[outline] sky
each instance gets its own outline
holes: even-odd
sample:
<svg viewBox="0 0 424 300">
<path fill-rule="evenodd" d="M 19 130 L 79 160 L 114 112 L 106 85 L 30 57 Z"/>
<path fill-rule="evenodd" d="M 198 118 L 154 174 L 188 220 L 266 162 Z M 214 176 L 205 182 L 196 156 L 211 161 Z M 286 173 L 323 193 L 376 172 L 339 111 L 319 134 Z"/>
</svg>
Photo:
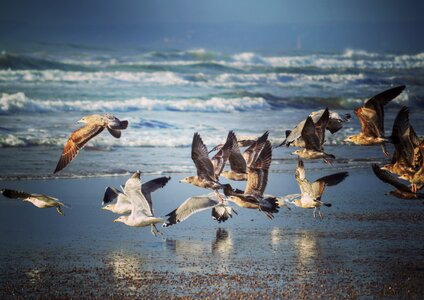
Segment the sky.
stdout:
<svg viewBox="0 0 424 300">
<path fill-rule="evenodd" d="M 212 1 L 198 0 L 62 0 L 0 0 L 0 41 L 11 42 L 34 40 L 64 42 L 141 44 L 151 48 L 168 47 L 184 48 L 199 47 L 273 49 L 325 51 L 354 47 L 375 49 L 385 51 L 419 52 L 423 50 L 424 1 L 364 0 L 299 0 L 295 1 L 281 0 L 216 0 Z"/>
</svg>

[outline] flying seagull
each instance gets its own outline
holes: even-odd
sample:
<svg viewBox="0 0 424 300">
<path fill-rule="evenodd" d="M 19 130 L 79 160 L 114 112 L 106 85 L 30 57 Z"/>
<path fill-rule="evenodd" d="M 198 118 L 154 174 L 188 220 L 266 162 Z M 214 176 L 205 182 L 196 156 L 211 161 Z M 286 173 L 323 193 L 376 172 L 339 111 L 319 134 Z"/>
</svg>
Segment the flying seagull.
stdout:
<svg viewBox="0 0 424 300">
<path fill-rule="evenodd" d="M 186 200 L 178 207 L 171 212 L 166 215 L 168 217 L 162 226 L 164 227 L 168 227 L 185 220 L 189 217 L 194 214 L 208 209 L 212 209 L 212 217 L 220 223 L 225 221 L 232 217 L 233 212 L 237 214 L 228 204 L 227 201 L 222 202 L 219 197 L 217 197 L 216 193 L 209 193 L 209 194 L 191 197 Z"/>
<path fill-rule="evenodd" d="M 390 191 L 389 193 L 394 196 L 398 198 L 405 199 L 424 199 L 424 194 L 415 192 L 408 187 L 397 179 L 391 174 L 388 171 L 380 169 L 380 167 L 376 164 L 372 164 L 372 168 L 376 176 L 382 181 L 391 185 L 395 187 L 397 189 L 394 191 Z"/>
<path fill-rule="evenodd" d="M 110 114 L 96 114 L 85 116 L 77 122 L 86 124 L 86 125 L 76 130 L 71 134 L 66 143 L 54 173 L 58 172 L 65 168 L 76 156 L 80 150 L 87 144 L 87 142 L 103 131 L 106 128 L 113 137 L 120 138 L 121 134 L 121 130 L 126 129 L 128 125 L 128 121 L 122 121 Z"/>
<path fill-rule="evenodd" d="M 230 165 L 230 170 L 224 170 L 221 174 L 221 176 L 231 180 L 240 181 L 247 180 L 248 175 L 247 170 L 247 162 L 256 158 L 253 156 L 259 154 L 261 149 L 263 148 L 268 137 L 268 130 L 262 136 L 255 140 L 241 155 L 239 144 L 235 135 L 233 137 L 233 142 L 228 161 L 229 161 Z"/>
<path fill-rule="evenodd" d="M 124 194 L 127 196 L 132 205 L 130 215 L 121 216 L 113 221 L 116 222 L 122 222 L 128 226 L 135 227 L 142 227 L 151 226 L 151 232 L 155 237 L 159 232 L 156 227 L 155 224 L 163 222 L 163 219 L 155 217 L 153 213 L 152 203 L 148 201 L 145 197 L 142 192 L 141 175 L 140 171 L 136 171 L 127 181 L 123 189 Z"/>
<path fill-rule="evenodd" d="M 388 156 L 389 154 L 386 149 L 385 144 L 388 140 L 384 136 L 384 106 L 399 95 L 405 88 L 405 86 L 397 86 L 399 87 L 392 88 L 374 96 L 371 98 L 365 101 L 364 106 L 356 108 L 354 111 L 360 121 L 361 127 L 361 132 L 358 134 L 349 136 L 344 140 L 347 142 L 351 142 L 358 145 L 381 145 L 384 155 Z"/>
<path fill-rule="evenodd" d="M 224 194 L 228 197 L 228 201 L 230 201 L 241 207 L 253 209 L 258 209 L 263 212 L 267 217 L 271 219 L 273 218 L 273 214 L 278 212 L 278 200 L 275 196 L 263 195 L 268 181 L 268 175 L 272 157 L 272 149 L 271 144 L 267 139 L 263 144 L 265 145 L 261 146 L 260 145 L 259 139 L 251 146 L 253 150 L 249 155 L 248 159 L 246 159 L 248 168 L 248 173 L 245 191 L 237 190 L 232 189 L 230 185 L 225 185 L 224 190 Z"/>
<path fill-rule="evenodd" d="M 325 129 L 327 125 L 329 118 L 329 113 L 328 109 L 326 109 L 317 123 L 314 123 L 311 117 L 308 117 L 305 122 L 301 132 L 301 136 L 305 144 L 303 149 L 294 151 L 293 154 L 297 155 L 302 158 L 309 159 L 323 159 L 327 163 L 331 164 L 333 159 L 335 159 L 334 155 L 324 152 L 323 146 L 325 139 Z"/>
<path fill-rule="evenodd" d="M 208 156 L 208 151 L 199 134 L 196 132 L 193 137 L 192 146 L 192 151 L 191 156 L 197 170 L 197 175 L 184 178 L 185 179 L 180 180 L 181 183 L 188 183 L 200 187 L 214 190 L 218 197 L 221 197 L 217 190 L 222 188 L 222 184 L 219 181 L 219 177 L 230 154 L 230 150 L 232 146 L 234 131 L 229 131 L 226 142 L 222 148 L 216 153 L 211 160 Z"/>
<path fill-rule="evenodd" d="M 107 210 L 117 214 L 129 214 L 132 208 L 132 204 L 127 196 L 124 192 L 124 186 L 121 186 L 121 191 L 113 187 L 107 187 L 105 191 L 103 201 L 103 205 L 102 209 Z M 172 177 L 159 177 L 142 184 L 141 189 L 143 195 L 148 202 L 151 207 L 152 203 L 151 193 L 165 186 Z M 117 198 L 116 203 L 109 203 L 116 199 Z"/>
<path fill-rule="evenodd" d="M 386 165 L 381 168 L 384 170 L 386 170 L 394 174 L 401 175 L 408 173 L 414 172 L 414 149 L 415 147 L 414 142 L 417 138 L 409 122 L 409 111 L 407 107 L 403 106 L 396 116 L 393 126 L 391 138 L 395 148 L 392 158 L 391 163 Z"/>
<path fill-rule="evenodd" d="M 288 195 L 294 198 L 298 197 L 290 202 L 296 206 L 302 208 L 310 209 L 314 208 L 313 215 L 315 219 L 317 213 L 322 220 L 323 216 L 319 208 L 323 205 L 328 207 L 332 207 L 330 203 L 326 203 L 321 200 L 323 194 L 326 186 L 333 186 L 338 184 L 344 180 L 348 176 L 348 172 L 342 172 L 322 177 L 318 179 L 311 183 L 306 178 L 305 170 L 303 161 L 299 158 L 297 165 L 295 177 L 298 184 L 301 192 L 300 197 L 297 195 Z"/>
<path fill-rule="evenodd" d="M 293 130 L 286 130 L 286 137 L 284 141 L 279 145 L 277 147 L 284 145 L 288 146 L 292 145 L 298 147 L 305 148 L 305 142 L 301 136 L 302 129 L 306 121 L 306 119 L 297 124 Z M 343 128 L 343 123 L 349 121 L 351 117 L 350 114 L 345 114 L 341 117 L 337 112 L 329 111 L 329 118 L 325 129 L 329 130 L 333 134 Z M 312 112 L 309 116 L 311 117 L 314 124 L 318 123 L 322 117 L 326 112 L 325 108 L 320 110 Z"/>
<path fill-rule="evenodd" d="M 64 212 L 62 211 L 62 207 L 68 207 L 64 203 L 60 202 L 57 198 L 40 194 L 30 194 L 25 192 L 8 189 L 1 189 L 0 192 L 4 196 L 8 198 L 15 199 L 20 199 L 26 202 L 30 202 L 35 206 L 39 208 L 46 208 L 55 207 L 59 214 L 64 215 Z"/>
</svg>

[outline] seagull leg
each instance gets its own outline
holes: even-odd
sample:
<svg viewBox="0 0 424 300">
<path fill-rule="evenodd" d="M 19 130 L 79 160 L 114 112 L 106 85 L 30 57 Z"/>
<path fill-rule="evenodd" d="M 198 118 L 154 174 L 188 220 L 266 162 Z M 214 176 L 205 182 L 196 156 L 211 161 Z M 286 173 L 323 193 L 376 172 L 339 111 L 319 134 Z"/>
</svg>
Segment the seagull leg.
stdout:
<svg viewBox="0 0 424 300">
<path fill-rule="evenodd" d="M 317 207 L 314 207 L 313 213 L 313 217 L 316 218 L 316 213 Z"/>
<path fill-rule="evenodd" d="M 383 153 L 386 157 L 389 157 L 390 155 L 386 148 L 385 143 L 382 143 L 381 146 Z"/>
<path fill-rule="evenodd" d="M 153 226 L 155 228 L 156 232 L 157 233 L 161 235 L 163 235 L 163 233 L 157 229 L 156 225 L 154 223 Z"/>
<path fill-rule="evenodd" d="M 154 230 L 155 228 L 153 224 L 151 224 L 151 233 L 155 238 L 157 236 L 156 232 Z"/>
<path fill-rule="evenodd" d="M 320 209 L 318 207 L 318 214 L 320 218 L 320 220 L 323 220 L 323 215 Z"/>
<path fill-rule="evenodd" d="M 413 183 L 411 185 L 411 189 L 413 193 L 416 193 L 417 191 L 417 185 Z"/>
</svg>

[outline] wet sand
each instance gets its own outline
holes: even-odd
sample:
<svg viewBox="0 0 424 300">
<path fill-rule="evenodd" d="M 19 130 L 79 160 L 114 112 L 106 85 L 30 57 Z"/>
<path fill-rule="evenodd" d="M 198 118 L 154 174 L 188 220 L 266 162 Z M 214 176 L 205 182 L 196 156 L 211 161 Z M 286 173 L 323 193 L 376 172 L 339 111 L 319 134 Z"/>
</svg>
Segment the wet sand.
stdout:
<svg viewBox="0 0 424 300">
<path fill-rule="evenodd" d="M 118 186 L 126 181 L 126 177 L 48 180 L 2 181 L 0 186 L 53 195 L 71 205 L 62 218 L 54 209 L 38 209 L 26 203 L 0 198 L 0 295 L 1 299 L 14 298 L 181 298 L 185 299 L 198 298 L 264 299 L 285 298 L 307 299 L 328 298 L 424 298 L 424 206 L 422 201 L 405 201 L 383 194 L 391 189 L 373 176 L 370 168 L 350 169 L 350 176 L 337 187 L 329 187 L 324 195 L 324 200 L 333 204 L 330 208 L 323 207 L 324 220 L 314 219 L 311 210 L 281 208 L 274 220 L 269 220 L 260 212 L 235 207 L 238 214 L 225 223 L 218 224 L 210 218 L 210 211 L 202 212 L 173 227 L 163 229 L 164 236 L 154 238 L 148 228 L 129 228 L 122 224 L 112 222 L 116 215 L 100 210 L 104 188 L 108 185 Z M 171 174 L 172 179 L 166 188 L 155 193 L 153 198 L 156 215 L 166 215 L 189 196 L 204 194 L 204 190 L 177 182 L 187 174 Z M 299 192 L 293 174 L 272 173 L 266 193 L 281 195 Z M 307 176 L 312 179 L 335 172 L 335 167 L 316 172 L 309 172 Z M 243 188 L 244 184 L 240 182 L 236 187 Z M 146 181 L 155 176 L 146 176 Z"/>
</svg>

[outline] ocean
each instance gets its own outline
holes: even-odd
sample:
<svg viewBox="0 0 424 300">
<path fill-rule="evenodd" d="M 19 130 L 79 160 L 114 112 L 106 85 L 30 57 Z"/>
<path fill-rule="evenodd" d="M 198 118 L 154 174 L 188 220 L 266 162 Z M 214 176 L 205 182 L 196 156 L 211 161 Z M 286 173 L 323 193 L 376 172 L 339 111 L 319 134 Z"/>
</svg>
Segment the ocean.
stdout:
<svg viewBox="0 0 424 300">
<path fill-rule="evenodd" d="M 228 53 L 209 51 L 205 49 L 152 51 L 140 48 L 129 49 L 101 48 L 72 44 L 51 44 L 45 43 L 30 49 L 0 52 L 0 179 L 25 179 L 91 177 L 124 175 L 139 169 L 146 174 L 192 173 L 195 169 L 190 157 L 190 149 L 193 133 L 198 131 L 209 148 L 223 141 L 230 129 L 238 135 L 258 136 L 268 129 L 272 143 L 276 145 L 283 140 L 285 130 L 292 128 L 312 111 L 327 107 L 339 113 L 350 113 L 353 117 L 342 130 L 333 135 L 327 133 L 325 151 L 337 156 L 334 168 L 368 167 L 371 163 L 385 161 L 379 147 L 361 147 L 346 145 L 343 141 L 346 136 L 359 131 L 359 124 L 353 113 L 353 108 L 361 105 L 365 99 L 393 86 L 406 85 L 406 90 L 387 106 L 386 130 L 389 135 L 393 120 L 401 105 L 408 105 L 411 110 L 411 123 L 419 134 L 424 133 L 424 121 L 420 118 L 424 108 L 424 54 L 375 53 L 349 49 L 339 53 L 305 53 L 301 52 L 259 53 L 254 52 Z M 85 115 L 106 112 L 129 121 L 129 127 L 118 140 L 105 132 L 93 139 L 68 167 L 58 174 L 52 174 L 68 136 L 81 125 L 75 122 Z M 274 150 L 272 172 L 293 172 L 295 163 L 293 148 L 279 148 Z M 313 161 L 310 167 L 317 169 L 324 167 L 322 161 Z"/>
</svg>

